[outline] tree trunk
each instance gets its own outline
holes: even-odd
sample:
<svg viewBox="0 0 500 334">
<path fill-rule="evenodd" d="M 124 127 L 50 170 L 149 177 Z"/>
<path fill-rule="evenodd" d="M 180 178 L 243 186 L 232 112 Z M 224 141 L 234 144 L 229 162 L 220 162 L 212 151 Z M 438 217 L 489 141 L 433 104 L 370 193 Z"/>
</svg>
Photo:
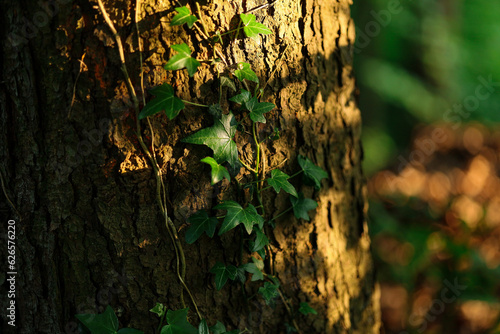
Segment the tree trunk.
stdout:
<svg viewBox="0 0 500 334">
<path fill-rule="evenodd" d="M 2 313 L 3 329 L 15 333 L 77 333 L 75 314 L 100 312 L 109 304 L 115 310 L 122 325 L 154 333 L 159 321 L 149 310 L 159 301 L 174 311 L 183 307 L 180 299 L 182 288 L 177 278 L 175 251 L 156 201 L 156 182 L 151 165 L 138 144 L 135 128 L 136 116 L 120 65 L 117 45 L 95 2 L 81 0 L 5 1 L 1 1 L 2 77 L 0 95 L 1 115 L 0 166 L 7 200 L 0 204 L 4 227 L 9 219 L 16 220 L 16 328 L 12 328 Z M 233 43 L 231 34 L 225 37 L 223 47 L 217 46 L 229 65 L 244 61 L 251 64 L 265 88 L 262 99 L 278 106 L 268 114 L 268 123 L 258 127 L 262 139 L 274 127 L 281 129 L 281 139 L 265 142 L 262 166 L 268 170 L 277 165 L 290 175 L 298 170 L 297 154 L 305 155 L 330 174 L 320 191 L 305 186 L 300 189 L 320 203 L 308 222 L 287 214 L 278 220 L 271 236 L 275 273 L 280 281 L 284 297 L 303 333 L 379 333 L 379 308 L 366 221 L 365 186 L 361 169 L 360 116 L 354 98 L 355 85 L 352 69 L 354 30 L 348 0 L 282 0 L 252 13 L 274 33 L 254 40 L 241 36 Z M 184 143 L 180 140 L 211 123 L 205 109 L 189 106 L 172 121 L 160 114 L 152 118 L 156 153 L 168 191 L 168 215 L 177 227 L 187 262 L 186 282 L 210 326 L 218 319 L 230 329 L 247 329 L 254 333 L 286 333 L 285 323 L 293 324 L 283 301 L 278 300 L 273 310 L 258 296 L 246 300 L 263 284 L 247 281 L 244 286 L 229 282 L 221 291 L 216 290 L 210 269 L 217 262 L 240 265 L 239 251 L 243 236 L 235 230 L 211 239 L 204 236 L 192 245 L 185 243 L 186 219 L 199 209 L 208 209 L 230 196 L 234 188 L 228 181 L 211 187 L 209 168 L 199 160 L 212 153 L 208 148 Z M 186 41 L 198 59 L 210 59 L 213 55 L 197 30 L 169 25 L 176 2 L 143 0 L 139 7 L 139 28 L 142 41 L 146 89 L 168 82 L 182 99 L 207 105 L 218 102 L 217 73 L 204 63 L 191 79 L 185 70 L 165 71 L 162 67 L 172 55 L 169 47 Z M 105 1 L 105 6 L 123 41 L 129 74 L 136 91 L 140 92 L 140 62 L 134 19 L 135 1 Z M 239 14 L 262 4 L 261 0 L 215 1 L 199 1 L 209 33 L 237 28 Z M 269 219 L 290 206 L 285 194 L 264 196 L 265 211 Z M 244 135 L 237 137 L 241 159 L 253 162 L 253 150 Z M 304 316 L 297 312 L 300 302 L 308 302 L 319 314 Z M 152 138 L 146 121 L 141 121 L 144 137 L 149 146 Z M 0 276 L 3 296 L 7 295 L 9 275 Z M 5 313 L 10 301 L 2 298 L 1 311 Z M 190 322 L 197 324 L 196 314 L 190 311 Z M 2 259 L 7 259 L 6 246 L 2 246 Z M 187 307 L 194 309 L 184 293 Z M 249 175 L 242 168 L 240 177 Z M 188 2 L 194 12 L 195 1 Z"/>
</svg>

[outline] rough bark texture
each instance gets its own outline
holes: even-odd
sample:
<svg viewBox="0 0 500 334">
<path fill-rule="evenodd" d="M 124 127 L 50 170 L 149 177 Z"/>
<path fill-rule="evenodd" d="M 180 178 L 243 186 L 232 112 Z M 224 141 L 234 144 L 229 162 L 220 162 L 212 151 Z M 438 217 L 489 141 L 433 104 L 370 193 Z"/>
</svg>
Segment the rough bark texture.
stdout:
<svg viewBox="0 0 500 334">
<path fill-rule="evenodd" d="M 62 0 L 34 3 L 33 1 L 1 1 L 2 77 L 0 93 L 0 170 L 6 181 L 5 189 L 22 217 L 18 218 L 3 199 L 0 208 L 4 227 L 8 218 L 17 220 L 17 326 L 14 333 L 76 333 L 74 314 L 99 311 L 109 304 L 117 311 L 121 324 L 153 333 L 158 320 L 148 311 L 157 301 L 179 310 L 181 288 L 175 274 L 175 254 L 155 200 L 155 182 L 150 165 L 138 145 L 134 128 L 135 116 L 119 65 L 118 50 L 95 2 Z M 287 174 L 297 171 L 296 155 L 306 155 L 331 175 L 318 193 L 308 186 L 301 189 L 320 203 L 310 222 L 296 220 L 291 214 L 278 221 L 272 237 L 275 271 L 281 282 L 285 296 L 295 309 L 305 300 L 318 311 L 318 315 L 295 315 L 303 333 L 378 333 L 379 313 L 365 214 L 364 182 L 361 170 L 360 115 L 353 97 L 355 88 L 351 58 L 355 32 L 347 0 L 281 0 L 254 15 L 274 31 L 256 41 L 241 38 L 234 44 L 227 35 L 221 50 L 229 64 L 246 61 L 255 69 L 262 83 L 268 82 L 262 100 L 275 103 L 278 107 L 270 113 L 268 126 L 259 126 L 262 136 L 274 125 L 282 130 L 282 138 L 266 144 L 263 165 L 268 169 L 288 159 L 282 166 Z M 231 284 L 217 292 L 210 269 L 216 261 L 238 264 L 241 235 L 234 231 L 210 240 L 205 236 L 191 246 L 183 243 L 187 260 L 187 282 L 210 325 L 219 319 L 231 329 L 249 329 L 253 333 L 285 333 L 284 322 L 291 322 L 282 303 L 278 301 L 274 311 L 258 297 L 245 302 L 241 285 Z M 186 218 L 200 208 L 206 209 L 232 194 L 232 185 L 210 186 L 208 167 L 198 161 L 211 153 L 208 149 L 179 142 L 182 138 L 211 123 L 204 109 L 189 107 L 171 122 L 161 115 L 153 119 L 158 160 L 167 177 L 169 215 L 184 237 Z M 163 0 L 143 0 L 139 24 L 144 45 L 145 88 L 167 82 L 173 85 L 180 98 L 210 105 L 218 100 L 216 73 L 204 64 L 192 79 L 184 71 L 166 72 L 162 67 L 171 56 L 169 45 L 187 42 L 200 60 L 213 56 L 196 31 L 168 25 L 176 3 Z M 134 23 L 135 1 L 104 2 L 122 37 L 133 83 L 139 92 L 139 61 Z M 209 30 L 225 31 L 238 25 L 238 14 L 263 3 L 255 0 L 233 1 L 199 1 Z M 286 195 L 264 197 L 264 208 L 270 217 L 289 206 Z M 252 150 L 244 135 L 237 138 L 243 160 L 253 162 Z M 256 292 L 260 284 L 248 281 L 245 288 L 248 296 Z M 0 276 L 2 297 L 8 288 L 4 276 Z M 2 313 L 3 328 L 9 329 L 5 317 Z M 150 142 L 150 131 L 144 130 L 146 141 Z M 5 310 L 7 302 L 2 299 L 1 310 Z"/>
</svg>

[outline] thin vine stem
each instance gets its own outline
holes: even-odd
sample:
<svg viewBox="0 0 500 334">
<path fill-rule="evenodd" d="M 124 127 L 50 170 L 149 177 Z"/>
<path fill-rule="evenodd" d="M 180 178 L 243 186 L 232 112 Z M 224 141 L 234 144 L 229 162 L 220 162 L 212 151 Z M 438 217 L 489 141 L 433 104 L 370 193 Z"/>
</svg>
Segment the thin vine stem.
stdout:
<svg viewBox="0 0 500 334">
<path fill-rule="evenodd" d="M 102 15 L 113 35 L 117 44 L 121 64 L 121 68 L 125 78 L 126 85 L 131 96 L 136 114 L 136 133 L 138 141 L 142 149 L 150 161 L 154 170 L 157 183 L 157 199 L 166 221 L 167 229 L 172 239 L 176 253 L 177 265 L 177 274 L 181 284 L 188 293 L 195 308 L 198 316 L 201 321 L 202 317 L 199 311 L 197 305 L 189 289 L 184 281 L 185 271 L 185 259 L 183 250 L 179 240 L 175 226 L 168 215 L 166 204 L 166 190 L 164 185 L 161 171 L 154 155 L 151 154 L 142 137 L 140 123 L 138 115 L 140 111 L 138 98 L 135 90 L 132 84 L 126 65 L 123 46 L 121 39 L 102 2 L 102 0 L 98 0 L 98 4 Z M 136 1 L 136 9 L 135 22 L 138 35 L 138 39 L 140 39 L 138 26 L 139 6 L 139 0 Z M 184 305 L 183 297 L 181 293 L 181 298 Z M 161 194 L 163 189 L 163 201 Z"/>
</svg>

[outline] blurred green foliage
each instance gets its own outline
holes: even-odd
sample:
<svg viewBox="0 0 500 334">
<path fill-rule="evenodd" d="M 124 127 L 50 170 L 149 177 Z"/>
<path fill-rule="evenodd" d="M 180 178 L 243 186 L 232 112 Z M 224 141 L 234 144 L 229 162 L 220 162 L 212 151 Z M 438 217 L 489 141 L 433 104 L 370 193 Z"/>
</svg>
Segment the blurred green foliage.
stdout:
<svg viewBox="0 0 500 334">
<path fill-rule="evenodd" d="M 389 163 L 398 154 L 408 147 L 412 129 L 416 123 L 445 122 L 445 112 L 458 103 L 463 103 L 465 98 L 475 94 L 479 75 L 486 79 L 490 76 L 494 82 L 500 82 L 500 2 L 488 0 L 447 1 L 425 0 L 418 1 L 402 0 L 355 0 L 352 9 L 352 14 L 356 24 L 357 44 L 354 61 L 360 96 L 359 102 L 364 122 L 365 170 L 369 176 Z M 480 106 L 462 121 L 466 122 L 475 120 L 490 124 L 500 121 L 500 92 L 495 92 L 487 100 L 480 101 Z"/>
<path fill-rule="evenodd" d="M 453 121 L 458 129 L 471 122 L 479 122 L 493 128 L 500 120 L 500 1 L 484 0 L 400 0 L 353 0 L 352 13 L 356 27 L 357 41 L 355 51 L 354 66 L 360 91 L 359 102 L 363 120 L 364 170 L 368 177 L 399 163 L 398 155 L 407 159 L 410 152 L 412 135 L 419 124 L 438 124 Z M 443 281 L 457 279 L 468 288 L 456 298 L 459 304 L 469 300 L 488 302 L 494 310 L 499 308 L 500 266 L 492 267 L 474 245 L 480 245 L 492 231 L 484 228 L 472 231 L 464 221 L 452 233 L 446 225 L 446 213 L 438 214 L 432 212 L 424 200 L 417 198 L 380 198 L 371 194 L 369 218 L 375 258 L 380 282 L 403 285 L 409 295 L 407 316 L 416 309 L 424 287 L 432 287 L 431 298 L 439 298 L 439 292 L 444 288 Z M 406 319 L 399 319 L 406 333 L 499 333 L 498 316 L 487 328 L 464 325 L 467 314 L 461 314 L 455 304 L 447 307 L 432 320 L 433 325 L 419 328 Z M 487 99 L 477 99 L 477 88 L 485 79 L 493 82 L 494 91 Z M 477 106 L 465 108 L 461 117 L 451 111 L 456 106 L 475 99 L 479 102 Z M 386 333 L 393 333 L 387 322 Z M 500 170 L 498 161 L 495 170 Z"/>
</svg>

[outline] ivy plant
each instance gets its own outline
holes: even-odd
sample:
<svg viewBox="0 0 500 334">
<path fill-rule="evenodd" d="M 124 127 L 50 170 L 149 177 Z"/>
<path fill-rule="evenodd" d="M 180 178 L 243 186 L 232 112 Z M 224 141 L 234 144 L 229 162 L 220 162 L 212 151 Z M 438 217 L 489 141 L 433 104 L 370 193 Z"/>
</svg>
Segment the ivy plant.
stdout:
<svg viewBox="0 0 500 334">
<path fill-rule="evenodd" d="M 322 179 L 328 178 L 328 174 L 305 156 L 297 155 L 297 162 L 300 170 L 290 176 L 276 166 L 267 171 L 261 167 L 265 142 L 271 140 L 280 140 L 280 131 L 275 128 L 271 129 L 271 135 L 262 138 L 260 128 L 266 126 L 276 106 L 271 102 L 260 100 L 264 89 L 260 87 L 260 80 L 249 63 L 240 62 L 226 67 L 225 73 L 216 70 L 219 81 L 218 103 L 207 105 L 186 101 L 176 96 L 174 88 L 167 82 L 148 91 L 153 98 L 137 111 L 139 120 L 154 116 L 164 111 L 169 120 L 175 119 L 187 104 L 208 109 L 212 125 L 198 130 L 182 139 L 183 145 L 204 145 L 212 150 L 213 155 L 204 157 L 200 160 L 210 168 L 210 182 L 212 186 L 224 180 L 237 190 L 250 189 L 251 195 L 246 201 L 240 201 L 236 198 L 224 200 L 213 207 L 197 211 L 188 218 L 184 237 L 187 244 L 193 244 L 203 237 L 214 238 L 239 231 L 243 238 L 238 263 L 225 263 L 215 258 L 210 271 L 213 275 L 216 289 L 221 291 L 228 282 L 238 282 L 244 287 L 250 274 L 250 282 L 257 285 L 258 294 L 267 305 L 274 305 L 279 297 L 287 304 L 280 289 L 281 284 L 277 278 L 265 270 L 264 259 L 273 251 L 269 236 L 279 217 L 292 213 L 298 219 L 310 221 L 310 214 L 318 205 L 315 199 L 304 197 L 303 188 L 310 186 L 320 191 Z M 239 330 L 226 331 L 225 325 L 218 321 L 211 327 L 199 311 L 195 301 L 178 268 L 185 267 L 182 246 L 177 237 L 177 230 L 167 217 L 167 224 L 176 252 L 178 277 L 184 289 L 188 292 L 199 319 L 197 328 L 188 320 L 188 307 L 175 310 L 168 309 L 159 302 L 150 311 L 159 317 L 158 333 L 163 334 L 238 334 Z M 196 27 L 211 44 L 223 43 L 222 36 L 242 30 L 246 37 L 254 39 L 273 33 L 268 27 L 258 21 L 254 14 L 241 12 L 239 28 L 222 33 L 217 30 L 214 35 L 210 35 L 202 19 L 191 12 L 187 6 L 175 7 L 175 14 L 170 22 L 171 26 L 185 26 L 189 29 Z M 80 314 L 76 316 L 83 326 L 92 333 L 101 334 L 144 333 L 135 329 L 125 328 L 119 329 L 119 322 L 112 308 L 108 306 L 102 314 Z M 172 55 L 163 68 L 173 71 L 186 69 L 189 76 L 193 78 L 201 64 L 193 55 L 193 51 L 187 43 L 170 45 Z M 289 196 L 290 206 L 279 214 L 267 215 L 262 199 L 266 191 L 274 196 Z M 239 132 L 244 139 L 250 135 L 254 158 L 247 163 L 239 153 L 236 139 Z M 289 332 L 299 330 L 295 318 L 299 314 L 305 315 L 318 313 L 307 303 L 301 302 L 296 313 L 287 306 L 293 325 L 286 324 Z M 166 212 L 166 205 L 161 193 L 164 189 L 161 173 L 157 170 L 158 201 L 162 210 Z M 222 110 L 222 91 L 226 87 L 234 93 L 227 99 L 231 103 L 231 110 Z M 157 165 L 155 155 L 150 152 L 139 132 L 138 137 L 143 149 L 152 161 L 153 166 Z M 221 62 L 220 58 L 202 60 L 213 65 Z M 247 177 L 240 173 L 242 166 L 248 171 L 251 177 Z M 302 173 L 302 182 L 291 180 Z M 102 2 L 98 0 L 102 11 Z"/>
</svg>

